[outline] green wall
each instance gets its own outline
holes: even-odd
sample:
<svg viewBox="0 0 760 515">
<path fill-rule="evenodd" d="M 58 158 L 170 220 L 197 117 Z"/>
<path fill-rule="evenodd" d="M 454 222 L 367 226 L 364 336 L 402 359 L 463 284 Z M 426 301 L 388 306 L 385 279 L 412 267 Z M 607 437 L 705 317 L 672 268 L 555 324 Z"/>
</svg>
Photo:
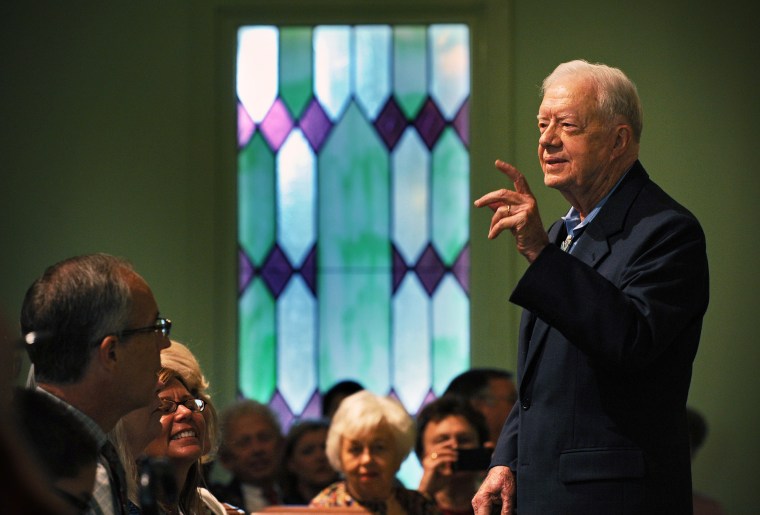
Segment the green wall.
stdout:
<svg viewBox="0 0 760 515">
<path fill-rule="evenodd" d="M 289 1 L 99 1 L 11 0 L 0 6 L 0 286 L 0 313 L 14 321 L 25 289 L 46 265 L 74 254 L 100 250 L 129 257 L 153 287 L 162 311 L 176 322 L 176 337 L 196 351 L 222 404 L 231 398 L 234 387 L 234 258 L 234 200 L 228 114 L 230 59 L 223 56 L 231 19 L 292 13 Z M 707 416 L 711 432 L 694 468 L 695 488 L 720 498 L 730 514 L 755 513 L 760 497 L 756 484 L 760 460 L 755 432 L 760 423 L 753 394 L 759 390 L 760 353 L 753 322 L 759 308 L 758 239 L 751 227 L 760 191 L 753 139 L 760 114 L 757 97 L 758 44 L 753 34 L 759 7 L 732 0 L 709 6 L 683 0 L 630 2 L 601 1 L 389 0 L 383 6 L 414 11 L 415 20 L 446 7 L 473 13 L 479 43 L 473 81 L 487 99 L 473 108 L 473 197 L 503 184 L 490 163 L 498 156 L 512 161 L 530 178 L 547 224 L 566 210 L 563 198 L 542 186 L 536 156 L 537 84 L 560 62 L 578 57 L 622 67 L 638 85 L 646 112 L 641 158 L 653 178 L 699 217 L 706 231 L 711 269 L 712 298 L 694 371 L 690 402 Z M 507 304 L 508 291 L 524 266 L 508 238 L 486 241 L 487 213 L 475 212 L 472 218 L 473 364 L 514 365 L 516 310 Z M 332 0 L 324 16 L 340 16 L 356 8 L 374 21 L 383 18 L 375 2 Z"/>
</svg>

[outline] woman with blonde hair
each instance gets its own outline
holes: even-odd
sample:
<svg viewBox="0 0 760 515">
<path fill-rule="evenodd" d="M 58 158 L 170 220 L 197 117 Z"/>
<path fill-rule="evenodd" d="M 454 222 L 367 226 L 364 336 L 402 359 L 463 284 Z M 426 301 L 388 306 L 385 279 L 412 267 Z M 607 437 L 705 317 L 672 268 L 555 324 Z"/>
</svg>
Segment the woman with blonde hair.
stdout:
<svg viewBox="0 0 760 515">
<path fill-rule="evenodd" d="M 127 474 L 132 513 L 141 513 L 138 485 L 137 456 L 146 456 L 149 463 L 164 463 L 173 479 L 177 494 L 175 499 L 158 499 L 159 510 L 165 513 L 191 515 L 210 513 L 218 515 L 235 512 L 220 503 L 203 486 L 202 463 L 212 457 L 218 445 L 217 424 L 218 416 L 207 390 L 209 384 L 203 375 L 197 360 L 189 349 L 181 343 L 172 341 L 171 346 L 161 351 L 161 367 L 159 378 L 163 386 L 159 389 L 156 404 L 130 413 L 120 421 L 115 434 Z"/>
</svg>

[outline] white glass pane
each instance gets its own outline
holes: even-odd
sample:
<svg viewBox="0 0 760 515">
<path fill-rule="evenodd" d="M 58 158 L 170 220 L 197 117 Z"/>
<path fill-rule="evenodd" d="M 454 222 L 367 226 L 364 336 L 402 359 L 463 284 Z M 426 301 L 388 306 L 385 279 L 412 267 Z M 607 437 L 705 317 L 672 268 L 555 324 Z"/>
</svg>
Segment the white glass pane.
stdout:
<svg viewBox="0 0 760 515">
<path fill-rule="evenodd" d="M 294 129 L 278 153 L 277 162 L 277 178 L 278 242 L 294 267 L 299 267 L 307 253 L 315 242 L 316 234 L 316 164 L 315 157 L 308 142 L 300 129 Z"/>
<path fill-rule="evenodd" d="M 392 336 L 393 376 L 394 390 L 402 403 L 411 414 L 417 412 L 431 386 L 430 353 L 430 331 L 431 313 L 430 300 L 415 274 L 411 273 L 406 275 L 393 300 Z"/>
<path fill-rule="evenodd" d="M 392 154 L 393 184 L 393 235 L 397 248 L 407 264 L 414 264 L 429 241 L 429 151 L 415 129 L 410 126 L 405 132 Z"/>
<path fill-rule="evenodd" d="M 391 29 L 387 26 L 360 26 L 355 29 L 356 53 L 356 63 L 354 80 L 357 100 L 366 112 L 369 119 L 374 120 L 390 94 L 390 71 Z"/>
<path fill-rule="evenodd" d="M 302 413 L 317 385 L 317 358 L 315 329 L 317 316 L 315 299 L 299 275 L 294 275 L 277 303 L 277 319 L 278 341 L 277 350 L 278 388 L 294 414 Z"/>
<path fill-rule="evenodd" d="M 278 31 L 277 27 L 261 26 L 240 28 L 238 34 L 237 77 L 237 93 L 238 97 L 255 123 L 262 121 L 277 96 L 278 88 Z"/>
<path fill-rule="evenodd" d="M 340 26 L 319 26 L 314 30 L 315 74 L 315 93 L 326 112 L 332 120 L 336 121 L 350 97 L 350 67 L 351 63 L 350 43 L 351 31 L 350 27 Z"/>
<path fill-rule="evenodd" d="M 466 25 L 434 25 L 429 29 L 432 58 L 432 76 L 431 93 L 441 111 L 447 119 L 452 119 L 465 99 L 469 95 L 470 87 L 469 31 Z"/>
</svg>

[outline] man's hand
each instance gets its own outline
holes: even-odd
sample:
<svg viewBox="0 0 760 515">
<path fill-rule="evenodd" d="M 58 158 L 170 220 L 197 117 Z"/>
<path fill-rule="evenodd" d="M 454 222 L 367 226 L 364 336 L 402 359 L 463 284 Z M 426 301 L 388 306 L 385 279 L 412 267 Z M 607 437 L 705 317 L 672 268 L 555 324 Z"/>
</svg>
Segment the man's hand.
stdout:
<svg viewBox="0 0 760 515">
<path fill-rule="evenodd" d="M 489 206 L 494 213 L 492 217 L 488 236 L 489 240 L 495 238 L 505 229 L 509 229 L 515 237 L 518 251 L 531 263 L 535 260 L 538 255 L 550 242 L 540 217 L 536 200 L 530 189 L 524 176 L 513 166 L 498 159 L 494 165 L 514 182 L 514 190 L 502 189 L 488 193 L 474 202 L 476 207 Z"/>
<path fill-rule="evenodd" d="M 513 475 L 509 467 L 503 466 L 494 466 L 490 471 L 472 500 L 472 504 L 475 515 L 490 515 L 492 506 L 496 501 L 500 500 L 502 505 L 501 511 L 501 515 L 512 515 L 512 501 L 514 497 L 515 484 Z"/>
</svg>

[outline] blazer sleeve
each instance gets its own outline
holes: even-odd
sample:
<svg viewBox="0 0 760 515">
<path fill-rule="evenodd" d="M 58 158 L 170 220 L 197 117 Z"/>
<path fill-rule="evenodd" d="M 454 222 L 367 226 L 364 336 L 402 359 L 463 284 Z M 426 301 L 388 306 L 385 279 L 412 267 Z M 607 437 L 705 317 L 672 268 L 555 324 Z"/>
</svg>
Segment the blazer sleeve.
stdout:
<svg viewBox="0 0 760 515">
<path fill-rule="evenodd" d="M 619 234 L 602 236 L 592 231 L 593 222 L 578 243 L 579 248 L 586 237 L 585 248 L 607 249 L 607 257 L 593 261 L 593 256 L 567 254 L 554 245 L 548 245 L 528 268 L 511 295 L 511 301 L 531 311 L 563 334 L 567 340 L 590 356 L 623 367 L 646 367 L 658 359 L 673 343 L 682 340 L 697 341 L 702 319 L 707 307 L 709 282 L 704 234 L 696 219 L 687 212 L 671 209 L 648 216 L 641 215 L 627 222 Z M 697 337 L 684 338 L 685 334 L 695 332 Z"/>
</svg>

